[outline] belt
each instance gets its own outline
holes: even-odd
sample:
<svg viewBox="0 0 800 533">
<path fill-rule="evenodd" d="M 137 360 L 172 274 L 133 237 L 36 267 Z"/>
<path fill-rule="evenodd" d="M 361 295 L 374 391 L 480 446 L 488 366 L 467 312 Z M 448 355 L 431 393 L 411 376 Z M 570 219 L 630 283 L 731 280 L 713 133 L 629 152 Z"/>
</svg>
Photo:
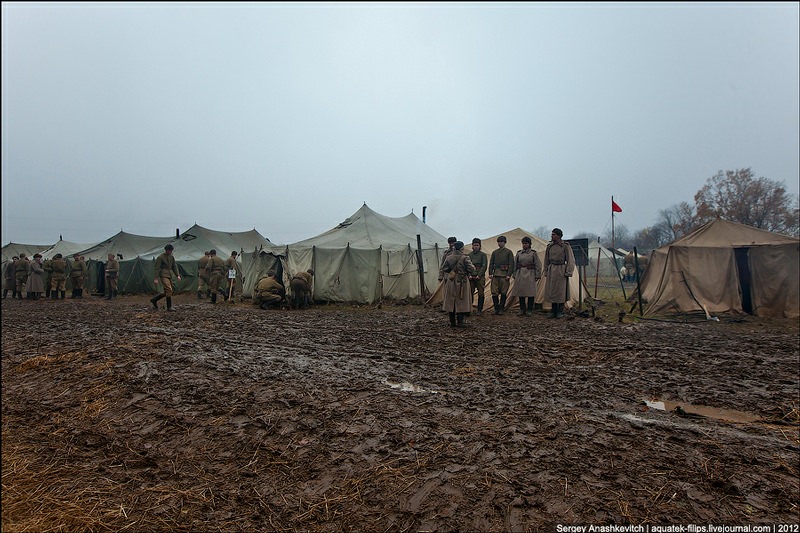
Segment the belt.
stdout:
<svg viewBox="0 0 800 533">
<path fill-rule="evenodd" d="M 552 265 L 565 265 L 566 263 L 566 261 L 550 261 L 549 264 Z"/>
</svg>

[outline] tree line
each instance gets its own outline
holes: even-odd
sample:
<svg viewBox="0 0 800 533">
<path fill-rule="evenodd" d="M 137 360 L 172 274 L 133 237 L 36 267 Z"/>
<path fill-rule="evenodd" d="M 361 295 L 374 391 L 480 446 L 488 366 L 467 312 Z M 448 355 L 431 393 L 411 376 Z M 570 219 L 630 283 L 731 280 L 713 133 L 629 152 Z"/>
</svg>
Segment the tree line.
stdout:
<svg viewBox="0 0 800 533">
<path fill-rule="evenodd" d="M 800 236 L 800 204 L 797 196 L 787 193 L 784 183 L 762 177 L 756 177 L 750 168 L 716 172 L 694 196 L 694 203 L 683 202 L 659 211 L 655 224 L 632 233 L 624 224 L 614 224 L 614 241 L 616 247 L 631 250 L 635 247 L 642 253 L 662 246 L 691 232 L 714 219 L 719 218 L 748 225 L 761 229 L 796 237 Z M 611 227 L 601 237 L 601 242 L 608 246 L 612 243 Z M 574 237 L 597 240 L 598 235 L 582 231 Z"/>
</svg>

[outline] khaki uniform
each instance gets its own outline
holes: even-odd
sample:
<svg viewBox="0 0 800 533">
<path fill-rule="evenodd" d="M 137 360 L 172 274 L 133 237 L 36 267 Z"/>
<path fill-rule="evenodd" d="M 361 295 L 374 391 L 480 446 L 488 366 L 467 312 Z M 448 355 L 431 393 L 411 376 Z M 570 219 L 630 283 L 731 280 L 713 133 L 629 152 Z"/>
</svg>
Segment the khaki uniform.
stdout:
<svg viewBox="0 0 800 533">
<path fill-rule="evenodd" d="M 113 297 L 118 288 L 119 266 L 119 262 L 115 259 L 110 259 L 105 266 L 105 283 L 106 297 L 109 298 Z"/>
<path fill-rule="evenodd" d="M 74 297 L 82 297 L 81 291 L 83 290 L 84 281 L 88 272 L 88 269 L 85 261 L 77 260 L 70 264 L 70 274 L 69 274 Z"/>
<path fill-rule="evenodd" d="M 505 247 L 494 250 L 491 255 L 489 265 L 489 274 L 492 278 L 491 287 L 491 292 L 493 297 L 502 296 L 504 299 L 509 289 L 510 279 L 514 272 L 514 255 L 512 251 Z M 505 305 L 505 300 L 502 301 L 501 308 Z"/>
<path fill-rule="evenodd" d="M 4 271 L 4 291 L 10 290 L 15 291 L 16 287 L 15 276 L 14 261 L 9 261 L 6 265 Z"/>
<path fill-rule="evenodd" d="M 176 277 L 180 276 L 174 256 L 165 252 L 159 255 L 154 264 L 154 277 L 157 278 L 163 287 L 163 293 L 166 298 L 171 298 L 173 294 L 172 274 L 174 273 Z"/>
<path fill-rule="evenodd" d="M 544 296 L 545 301 L 553 303 L 563 303 L 567 301 L 568 297 L 568 282 L 567 278 L 572 276 L 575 268 L 575 261 L 573 252 L 571 247 L 568 243 L 563 241 L 558 244 L 552 241 L 547 246 L 545 253 L 544 268 L 544 274 L 546 281 Z"/>
<path fill-rule="evenodd" d="M 280 303 L 283 299 L 283 296 L 285 292 L 284 287 L 273 277 L 265 276 L 258 281 L 254 289 L 254 296 L 253 301 L 255 305 Z"/>
<path fill-rule="evenodd" d="M 44 272 L 43 276 L 45 289 L 50 296 L 51 288 L 52 272 L 53 272 L 51 259 L 45 259 L 42 264 L 42 268 Z"/>
<path fill-rule="evenodd" d="M 210 288 L 212 292 L 212 297 L 219 290 L 225 278 L 225 261 L 221 258 L 217 256 L 211 256 L 205 268 L 206 274 Z"/>
<path fill-rule="evenodd" d="M 51 291 L 57 291 L 62 293 L 62 299 L 66 289 L 66 280 L 67 262 L 62 258 L 59 258 L 51 260 L 51 266 L 52 272 L 50 288 Z"/>
<path fill-rule="evenodd" d="M 488 255 L 479 249 L 478 251 L 473 251 L 467 254 L 475 269 L 474 274 L 470 276 L 470 286 L 471 298 L 474 298 L 476 291 L 478 296 L 478 310 L 482 311 L 484 299 L 485 287 L 485 278 L 488 265 Z"/>
<path fill-rule="evenodd" d="M 199 259 L 198 264 L 198 287 L 197 289 L 199 293 L 208 286 L 208 276 L 206 272 L 206 267 L 211 257 L 205 255 Z"/>
<path fill-rule="evenodd" d="M 29 266 L 30 260 L 26 257 L 22 257 L 14 262 L 16 284 L 17 298 L 22 300 L 22 294 L 25 293 L 27 279 L 28 277 Z"/>
<path fill-rule="evenodd" d="M 225 275 L 228 281 L 228 289 L 230 293 L 231 298 L 235 297 L 236 289 L 236 281 L 240 274 L 240 268 L 237 260 L 232 256 L 225 261 Z M 232 278 L 229 277 L 229 271 L 234 270 L 236 273 L 236 277 Z M 231 286 L 233 286 L 233 290 L 230 290 Z"/>
<path fill-rule="evenodd" d="M 27 292 L 33 299 L 37 299 L 45 290 L 43 277 L 44 273 L 43 265 L 38 260 L 29 261 L 28 267 L 27 288 Z"/>
<path fill-rule="evenodd" d="M 536 251 L 531 248 L 527 250 L 518 250 L 515 258 L 514 285 L 509 294 L 509 297 L 535 297 L 537 293 L 537 284 L 542 274 L 542 265 L 539 259 Z"/>
<path fill-rule="evenodd" d="M 459 250 L 453 250 L 447 257 L 440 271 L 440 276 L 445 280 L 443 310 L 449 313 L 470 313 L 472 309 L 472 295 L 469 284 L 469 276 L 475 272 L 475 267 L 468 255 Z"/>
<path fill-rule="evenodd" d="M 292 296 L 293 306 L 296 308 L 307 308 L 310 300 L 312 297 L 312 283 L 313 279 L 310 273 L 303 271 L 294 275 L 290 283 L 290 286 L 292 290 Z"/>
</svg>

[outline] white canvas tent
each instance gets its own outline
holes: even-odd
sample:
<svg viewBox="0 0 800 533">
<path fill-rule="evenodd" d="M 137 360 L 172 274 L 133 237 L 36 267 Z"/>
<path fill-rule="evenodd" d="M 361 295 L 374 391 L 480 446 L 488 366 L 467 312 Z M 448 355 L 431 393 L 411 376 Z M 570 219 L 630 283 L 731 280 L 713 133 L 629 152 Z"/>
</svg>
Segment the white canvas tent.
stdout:
<svg viewBox="0 0 800 533">
<path fill-rule="evenodd" d="M 591 240 L 588 245 L 586 275 L 588 279 L 594 279 L 596 276 L 600 278 L 608 278 L 619 279 L 619 271 L 624 265 L 624 257 L 616 256 L 616 263 L 615 256 L 612 251 L 595 240 Z"/>
<path fill-rule="evenodd" d="M 543 263 L 546 249 L 548 242 L 520 228 L 516 228 L 487 238 L 481 238 L 482 251 L 486 253 L 488 262 L 491 257 L 492 252 L 498 249 L 497 238 L 501 235 L 505 236 L 507 240 L 506 247 L 515 255 L 522 248 L 521 239 L 526 236 L 531 238 L 531 248 L 537 252 L 539 259 Z M 567 309 L 579 304 L 580 286 L 579 276 L 577 266 L 568 283 L 570 296 L 566 304 Z M 428 305 L 441 305 L 443 301 L 443 284 L 437 282 L 437 289 L 426 303 Z M 537 288 L 536 304 L 542 304 L 543 309 L 551 309 L 550 302 L 544 302 L 544 293 L 545 285 L 543 277 Z M 491 286 L 487 269 L 486 277 L 484 311 L 493 309 L 491 294 Z M 507 309 L 518 308 L 518 300 L 514 298 L 509 298 L 506 304 Z M 473 238 L 469 238 L 464 241 L 464 253 L 472 252 L 471 243 Z M 513 287 L 513 279 L 510 286 Z"/>
<path fill-rule="evenodd" d="M 431 228 L 412 213 L 402 217 L 389 217 L 376 212 L 364 204 L 359 210 L 332 229 L 317 236 L 284 246 L 265 247 L 261 252 L 243 256 L 242 261 L 244 273 L 244 295 L 251 296 L 255 282 L 279 261 L 283 280 L 286 285 L 293 274 L 310 268 L 314 270 L 313 298 L 320 301 L 370 303 L 386 298 L 399 300 L 419 297 L 436 287 L 439 261 L 443 250 L 447 248 L 446 238 Z M 417 235 L 420 235 L 425 287 L 421 287 L 417 255 Z"/>
<path fill-rule="evenodd" d="M 725 313 L 737 314 L 748 313 L 764 317 L 796 317 L 800 315 L 800 239 L 794 238 L 723 220 L 715 220 L 687 235 L 652 252 L 647 269 L 641 283 L 642 296 L 646 314 L 703 312 L 707 315 Z"/>
</svg>

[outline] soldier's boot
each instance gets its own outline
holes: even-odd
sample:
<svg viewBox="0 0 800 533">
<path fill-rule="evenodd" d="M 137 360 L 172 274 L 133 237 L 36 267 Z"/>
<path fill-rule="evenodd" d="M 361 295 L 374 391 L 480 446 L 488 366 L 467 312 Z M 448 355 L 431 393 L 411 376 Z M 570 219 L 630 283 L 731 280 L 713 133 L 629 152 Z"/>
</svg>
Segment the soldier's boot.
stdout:
<svg viewBox="0 0 800 533">
<path fill-rule="evenodd" d="M 172 298 L 170 297 L 166 297 L 167 312 L 168 311 L 172 311 Z"/>
<path fill-rule="evenodd" d="M 500 297 L 499 309 L 499 313 L 497 314 L 504 314 L 506 302 L 507 300 L 507 294 L 501 294 Z"/>
<path fill-rule="evenodd" d="M 219 288 L 218 291 L 222 296 L 224 301 L 227 301 L 227 294 L 223 289 Z"/>
<path fill-rule="evenodd" d="M 533 297 L 528 297 L 527 308 L 527 312 L 528 316 L 532 316 L 533 314 L 535 298 Z"/>
<path fill-rule="evenodd" d="M 482 314 L 485 298 L 485 296 L 480 296 L 478 297 L 477 308 L 477 315 L 481 315 Z"/>
<path fill-rule="evenodd" d="M 77 289 L 72 289 L 70 299 L 76 299 Z"/>
<path fill-rule="evenodd" d="M 210 297 L 211 298 L 211 302 L 212 304 L 216 304 L 217 300 L 217 295 L 216 293 L 212 293 Z"/>
<path fill-rule="evenodd" d="M 110 300 L 112 297 L 112 290 L 109 288 L 108 287 L 105 291 L 105 299 Z"/>
<path fill-rule="evenodd" d="M 526 298 L 524 297 L 519 297 L 519 309 L 518 316 L 522 317 L 526 315 L 526 301 L 525 303 Z"/>
<path fill-rule="evenodd" d="M 6 299 L 6 298 L 8 291 L 9 290 L 5 289 L 3 290 L 2 299 Z"/>
<path fill-rule="evenodd" d="M 52 300 L 54 300 L 58 299 L 58 291 L 56 290 L 52 290 L 52 289 L 48 292 L 50 292 L 50 296 Z"/>
<path fill-rule="evenodd" d="M 555 318 L 559 319 L 564 317 L 564 303 L 558 303 L 557 306 L 557 310 Z"/>
<path fill-rule="evenodd" d="M 455 313 L 453 312 L 449 312 L 449 318 L 451 327 L 455 327 L 456 325 L 456 320 Z"/>
<path fill-rule="evenodd" d="M 60 291 L 60 299 L 65 299 L 66 292 L 67 291 L 64 290 Z"/>
<path fill-rule="evenodd" d="M 151 304 L 152 304 L 155 309 L 159 309 L 158 308 L 157 302 L 165 296 L 163 293 L 157 295 L 150 299 Z"/>
<path fill-rule="evenodd" d="M 210 298 L 211 296 L 211 291 L 212 290 L 208 289 L 206 291 L 206 298 Z"/>
<path fill-rule="evenodd" d="M 492 295 L 493 307 L 493 314 L 496 314 L 494 315 L 500 314 L 499 311 L 499 299 L 497 295 Z"/>
<path fill-rule="evenodd" d="M 82 299 L 82 297 L 83 289 L 81 288 L 82 289 L 77 289 L 77 298 Z"/>
<path fill-rule="evenodd" d="M 460 327 L 464 327 L 465 317 L 467 313 L 457 313 L 457 326 Z"/>
<path fill-rule="evenodd" d="M 22 295 L 21 291 L 16 291 L 15 289 L 14 293 L 14 297 L 17 299 L 22 299 Z"/>
<path fill-rule="evenodd" d="M 198 290 L 197 293 L 197 298 L 199 299 L 203 299 L 202 291 Z"/>
</svg>

